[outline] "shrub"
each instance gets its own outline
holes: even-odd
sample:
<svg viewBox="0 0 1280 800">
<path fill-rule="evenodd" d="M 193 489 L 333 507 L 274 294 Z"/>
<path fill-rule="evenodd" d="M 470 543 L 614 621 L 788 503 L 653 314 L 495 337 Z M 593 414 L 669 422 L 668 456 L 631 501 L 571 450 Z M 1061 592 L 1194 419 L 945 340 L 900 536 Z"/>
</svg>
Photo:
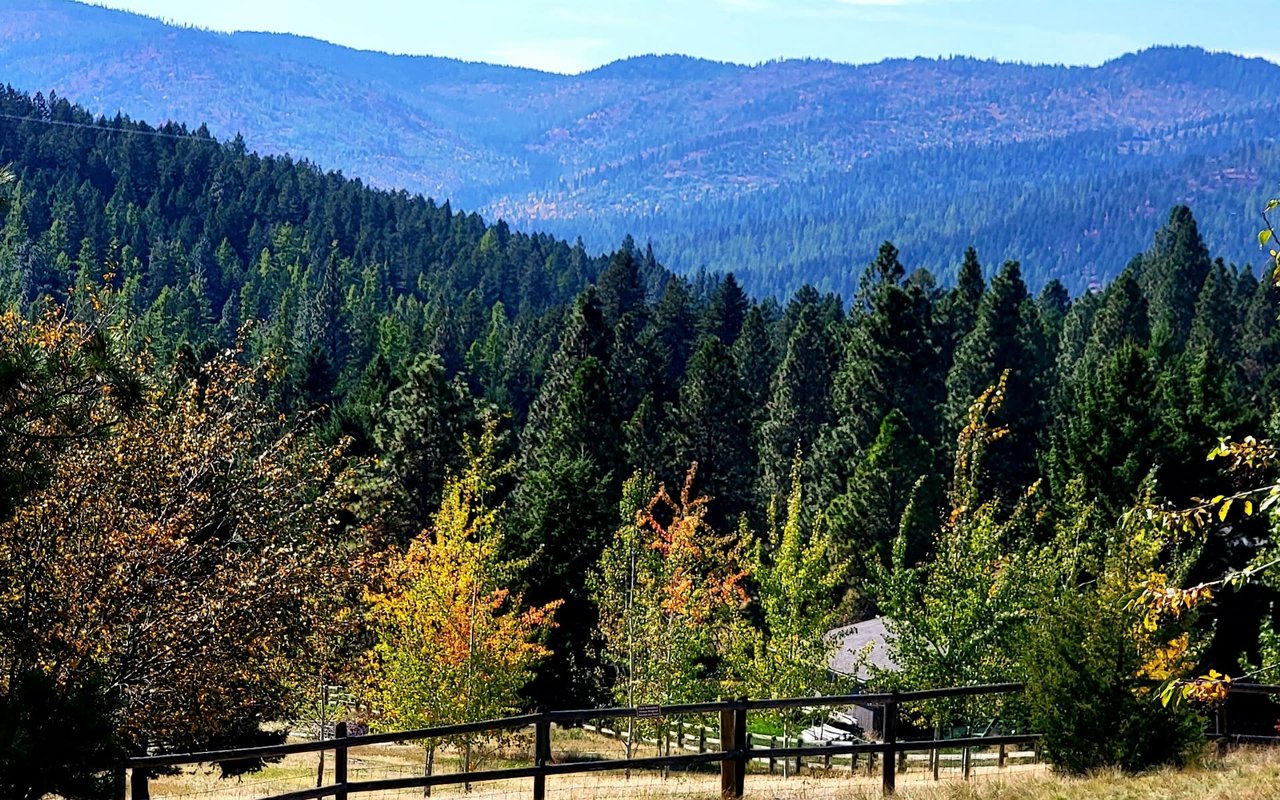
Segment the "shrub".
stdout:
<svg viewBox="0 0 1280 800">
<path fill-rule="evenodd" d="M 1134 636 L 1133 615 L 1106 593 L 1090 591 L 1066 595 L 1040 622 L 1034 632 L 1027 661 L 1027 697 L 1033 729 L 1043 733 L 1045 755 L 1056 768 L 1075 774 L 1113 766 L 1130 772 L 1185 761 L 1195 744 L 1203 740 L 1203 721 L 1188 705 L 1162 705 L 1159 689 L 1141 677 L 1150 659 Z"/>
<path fill-rule="evenodd" d="M 97 682 L 62 688 L 43 672 L 29 671 L 18 676 L 0 696 L 0 797 L 15 800 L 37 800 L 53 794 L 68 800 L 92 800 L 120 797 L 124 792 L 116 770 L 124 754 L 115 741 L 112 716 L 116 710 L 116 702 Z"/>
</svg>

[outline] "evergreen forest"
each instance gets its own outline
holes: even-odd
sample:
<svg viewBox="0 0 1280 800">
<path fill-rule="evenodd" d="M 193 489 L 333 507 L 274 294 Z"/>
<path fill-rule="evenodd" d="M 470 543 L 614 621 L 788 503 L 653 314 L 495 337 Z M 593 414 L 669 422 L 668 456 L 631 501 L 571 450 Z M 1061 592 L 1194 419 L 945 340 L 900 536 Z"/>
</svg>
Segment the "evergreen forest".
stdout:
<svg viewBox="0 0 1280 800">
<path fill-rule="evenodd" d="M 603 255 L 403 192 L 380 191 L 287 157 L 262 157 L 200 130 L 97 118 L 62 98 L 0 93 L 0 163 L 6 164 L 0 272 L 0 715 L 40 704 L 61 731 L 81 725 L 85 765 L 116 752 L 170 751 L 270 741 L 266 723 L 289 717 L 321 685 L 340 684 L 362 697 L 371 723 L 392 729 L 536 708 L 689 701 L 740 692 L 817 692 L 848 685 L 825 670 L 828 628 L 881 614 L 893 620 L 899 671 L 874 680 L 902 687 L 1023 679 L 1037 690 L 1019 713 L 1062 721 L 1060 693 L 1102 687 L 1130 699 L 1097 714 L 1148 715 L 1124 734 L 1153 745 L 1082 754 L 1056 744 L 1067 767 L 1137 766 L 1182 754 L 1194 704 L 1162 703 L 1143 686 L 1276 664 L 1269 504 L 1252 490 L 1275 483 L 1275 454 L 1265 442 L 1280 419 L 1280 290 L 1270 275 L 1214 257 L 1187 206 L 1174 206 L 1116 278 L 1082 293 L 1051 279 L 1033 292 L 1020 261 L 962 247 L 935 273 L 886 241 L 866 257 L 848 296 L 804 285 L 785 297 L 749 295 L 732 273 L 681 278 L 628 236 Z M 1064 656 L 1064 641 L 1100 661 Z M 55 784 L 77 773 L 50 767 Z"/>
</svg>

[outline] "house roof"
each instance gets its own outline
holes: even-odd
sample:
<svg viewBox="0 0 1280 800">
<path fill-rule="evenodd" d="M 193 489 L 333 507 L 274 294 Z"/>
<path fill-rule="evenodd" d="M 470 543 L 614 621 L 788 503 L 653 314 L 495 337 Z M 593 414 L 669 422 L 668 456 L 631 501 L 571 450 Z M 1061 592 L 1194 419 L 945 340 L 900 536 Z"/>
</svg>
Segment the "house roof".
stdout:
<svg viewBox="0 0 1280 800">
<path fill-rule="evenodd" d="M 890 636 L 883 617 L 874 617 L 858 623 L 834 629 L 827 633 L 828 638 L 837 643 L 828 663 L 829 669 L 841 674 L 854 675 L 860 681 L 865 681 L 870 677 L 872 668 L 889 671 L 896 671 L 898 667 L 889 654 L 887 643 Z"/>
</svg>

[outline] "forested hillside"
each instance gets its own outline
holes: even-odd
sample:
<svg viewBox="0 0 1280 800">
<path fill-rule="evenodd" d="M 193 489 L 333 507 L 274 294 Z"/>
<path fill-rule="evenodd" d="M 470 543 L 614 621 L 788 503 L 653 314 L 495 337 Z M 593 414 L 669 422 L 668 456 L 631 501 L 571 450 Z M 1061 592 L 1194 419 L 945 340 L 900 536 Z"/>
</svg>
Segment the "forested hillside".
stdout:
<svg viewBox="0 0 1280 800">
<path fill-rule="evenodd" d="M 1216 442 L 1270 432 L 1280 391 L 1280 289 L 1212 256 L 1188 207 L 1175 206 L 1143 252 L 1101 290 L 1072 298 L 1059 282 L 1033 293 L 1017 260 L 992 263 L 970 248 L 947 288 L 926 270 L 908 270 L 892 243 L 861 254 L 855 293 L 845 297 L 804 286 L 781 301 L 752 299 L 732 275 L 698 284 L 668 273 L 629 240 L 602 257 L 543 235 L 528 236 L 404 193 L 380 192 L 309 166 L 173 127 L 157 130 L 121 119 L 99 125 L 68 102 L 6 93 L 0 106 L 0 159 L 11 166 L 0 255 L 0 464 L 0 656 L 2 701 L 20 706 L 52 684 L 70 716 L 119 703 L 114 730 L 128 750 L 196 748 L 261 739 L 260 725 L 293 713 L 331 681 L 360 692 L 374 725 L 415 726 L 543 705 L 686 701 L 739 692 L 824 691 L 828 627 L 878 612 L 894 618 L 901 686 L 1026 678 L 1051 695 L 1072 673 L 1056 643 L 1096 640 L 1124 655 L 1088 680 L 1164 680 L 1275 656 L 1270 590 L 1252 585 L 1195 610 L 1145 610 L 1133 592 L 1218 579 L 1268 551 L 1268 518 L 1241 503 L 1197 515 L 1171 540 L 1165 512 L 1270 480 L 1275 456 L 1204 459 Z M 1175 714 L 1141 692 L 1131 696 L 1158 729 Z"/>
<path fill-rule="evenodd" d="M 435 58 L 360 52 L 292 36 L 217 33 L 169 27 L 153 20 L 61 0 L 16 0 L 0 21 L 1 80 L 28 91 L 55 92 L 109 118 L 119 110 L 150 122 L 204 123 L 223 139 L 242 133 L 250 150 L 292 154 L 384 187 L 419 191 L 526 229 L 583 238 L 592 250 L 614 246 L 627 232 L 653 244 L 660 261 L 685 274 L 733 271 L 750 291 L 784 296 L 806 282 L 850 296 L 864 255 L 886 237 L 899 241 L 907 267 L 927 266 L 946 281 L 953 278 L 964 246 L 976 245 L 994 261 L 1019 258 L 1034 289 L 1057 277 L 1074 293 L 1117 276 L 1175 203 L 1191 206 L 1211 247 L 1231 263 L 1258 260 L 1249 243 L 1259 205 L 1280 176 L 1273 134 L 1264 123 L 1276 115 L 1280 68 L 1268 62 L 1186 48 L 1158 48 L 1118 58 L 1095 68 L 1003 64 L 965 59 L 892 61 L 858 66 L 818 61 L 786 61 L 748 67 L 675 56 L 635 57 L 573 77 Z"/>
<path fill-rule="evenodd" d="M 1033 295 L 1017 260 L 984 267 L 981 253 L 966 249 L 950 289 L 925 270 L 908 271 L 890 242 L 867 254 L 852 298 L 802 287 L 783 302 L 753 300 L 732 276 L 696 285 L 668 273 L 630 242 L 600 258 L 546 236 L 527 236 L 403 193 L 382 192 L 293 161 L 248 154 L 240 143 L 117 119 L 100 127 L 64 100 L 32 100 L 11 91 L 3 97 L 0 152 L 13 169 L 0 250 L 0 288 L 10 324 L 50 324 L 46 303 L 68 304 L 75 315 L 111 314 L 102 352 L 143 356 L 137 379 L 168 392 L 220 380 L 199 365 L 229 357 L 257 375 L 239 388 L 320 443 L 336 444 L 359 489 L 331 524 L 361 548 L 403 547 L 438 514 L 449 479 L 474 459 L 483 434 L 493 461 L 467 502 L 504 503 L 504 568 L 531 607 L 557 610 L 529 696 L 544 703 L 575 704 L 607 697 L 619 668 L 608 652 L 598 570 L 614 536 L 663 482 L 675 515 L 733 540 L 715 568 L 741 562 L 744 572 L 718 576 L 750 597 L 786 549 L 823 539 L 822 589 L 808 599 L 813 625 L 911 606 L 885 576 L 929 563 L 959 520 L 998 531 L 1001 553 L 1053 540 L 1066 525 L 1102 550 L 1125 509 L 1154 498 L 1177 504 L 1223 492 L 1236 480 L 1203 455 L 1222 436 L 1261 435 L 1273 425 L 1280 349 L 1276 284 L 1212 259 L 1188 207 L 1176 206 L 1145 251 L 1103 289 L 1073 299 L 1058 282 Z M 1261 520 L 1224 518 L 1210 530 L 1189 576 L 1211 576 L 1249 561 L 1260 544 Z M 15 396 L 4 405 L 6 463 L 23 464 L 28 431 L 75 423 L 76 402 L 25 403 Z M 1254 647 L 1263 606 L 1224 598 L 1206 663 L 1227 666 Z M 38 337 L 6 355 L 19 397 L 39 386 L 32 364 L 58 377 L 61 361 L 32 361 L 47 339 Z M 3 507 L 19 509 L 46 476 L 38 460 L 12 472 Z M 99 375 L 125 420 L 144 398 L 114 371 Z M 977 428 L 969 406 L 987 393 L 989 448 L 970 453 Z M 718 676 L 728 656 L 703 654 L 700 667 Z M 56 435 L 40 446 L 56 472 L 61 450 Z M 96 375 L 99 355 L 76 367 Z M 684 499 L 675 495 L 696 462 Z"/>
</svg>

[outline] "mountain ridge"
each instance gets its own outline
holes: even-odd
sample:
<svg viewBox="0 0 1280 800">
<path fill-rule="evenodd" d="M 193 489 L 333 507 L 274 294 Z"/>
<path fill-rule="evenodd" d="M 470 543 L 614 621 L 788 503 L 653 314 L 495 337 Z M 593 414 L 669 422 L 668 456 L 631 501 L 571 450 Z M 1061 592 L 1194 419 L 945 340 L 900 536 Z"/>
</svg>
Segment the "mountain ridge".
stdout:
<svg viewBox="0 0 1280 800">
<path fill-rule="evenodd" d="M 832 262 L 866 263 L 877 246 L 867 229 L 894 237 L 911 198 L 950 197 L 941 216 L 968 220 L 943 242 L 905 252 L 928 266 L 972 243 L 1011 257 L 1017 236 L 989 237 L 995 219 L 981 217 L 982 180 L 1012 207 L 1085 179 L 1100 181 L 1105 195 L 1152 171 L 1149 142 L 1200 124 L 1216 124 L 1210 149 L 1222 156 L 1247 149 L 1242 119 L 1268 116 L 1280 102 L 1280 65 L 1186 46 L 1150 48 L 1094 66 L 1027 65 L 962 57 L 897 59 L 865 65 L 797 58 L 748 66 L 673 55 L 628 57 L 576 75 L 348 48 L 297 35 L 210 32 L 65 0 L 17 0 L 0 25 L 0 80 L 25 90 L 52 90 L 98 113 L 207 126 L 222 139 L 242 133 L 248 146 L 265 154 L 292 154 L 385 188 L 405 188 L 507 220 L 518 228 L 584 238 L 594 250 L 613 246 L 629 231 L 652 241 L 660 259 L 683 272 L 734 270 L 756 292 L 784 292 L 807 280 L 850 294 L 855 282 L 831 271 Z M 1229 220 L 1247 213 L 1264 183 L 1280 183 L 1280 161 L 1270 149 L 1227 168 L 1262 170 L 1256 185 L 1233 190 L 1222 209 L 1197 208 L 1210 244 L 1233 259 L 1246 260 L 1250 229 Z M 1186 202 L 1211 178 L 1168 148 L 1154 177 L 1125 196 L 1109 214 Z M 883 194 L 880 211 L 819 243 L 805 231 L 804 220 L 831 215 L 825 198 L 839 189 L 846 196 Z M 1005 159 L 1030 142 L 1064 145 L 1076 134 L 1095 134 L 1125 154 L 1053 153 L 1035 177 Z M 1078 292 L 1089 285 L 1088 271 L 1115 274 L 1122 254 L 1114 249 L 1085 264 L 1064 255 L 1027 270 L 1035 284 L 1058 277 Z M 966 162 L 945 185 L 919 175 L 914 163 L 934 152 L 955 153 Z M 1088 245 L 1079 232 L 1106 224 L 1076 208 L 1069 225 L 1048 232 L 1050 238 Z M 731 232 L 743 224 L 757 232 L 757 248 Z M 1044 208 L 1046 220 L 1066 216 L 1060 198 Z M 845 187 L 861 174 L 877 174 L 879 183 Z M 818 263 L 797 255 L 822 246 Z M 1084 176 L 1055 165 L 1071 161 Z M 788 229 L 780 217 L 802 221 Z"/>
</svg>

